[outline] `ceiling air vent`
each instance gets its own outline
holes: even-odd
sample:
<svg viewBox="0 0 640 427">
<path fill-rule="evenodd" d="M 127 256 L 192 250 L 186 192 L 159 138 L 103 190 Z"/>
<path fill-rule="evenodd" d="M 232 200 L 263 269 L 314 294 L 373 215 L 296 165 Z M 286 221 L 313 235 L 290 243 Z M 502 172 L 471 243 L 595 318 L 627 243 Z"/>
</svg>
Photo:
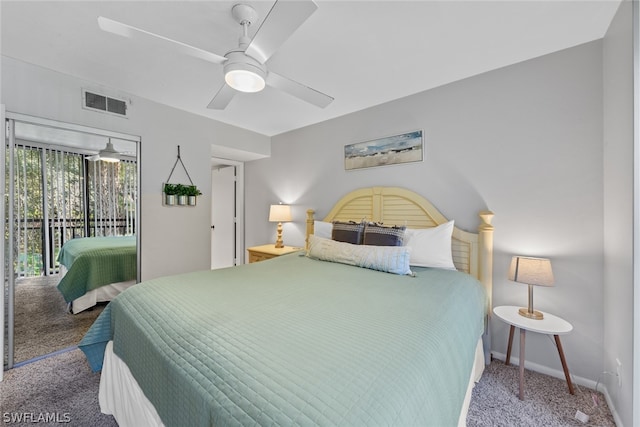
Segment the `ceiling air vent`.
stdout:
<svg viewBox="0 0 640 427">
<path fill-rule="evenodd" d="M 83 108 L 95 111 L 103 112 L 125 117 L 127 116 L 128 101 L 114 98 L 84 90 L 83 91 Z"/>
</svg>

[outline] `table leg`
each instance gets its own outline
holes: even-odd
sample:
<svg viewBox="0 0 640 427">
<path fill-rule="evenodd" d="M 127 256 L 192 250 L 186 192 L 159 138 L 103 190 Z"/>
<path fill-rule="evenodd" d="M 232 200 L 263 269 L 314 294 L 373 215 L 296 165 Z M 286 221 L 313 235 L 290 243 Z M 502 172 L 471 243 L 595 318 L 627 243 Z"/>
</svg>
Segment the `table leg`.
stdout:
<svg viewBox="0 0 640 427">
<path fill-rule="evenodd" d="M 505 365 L 509 365 L 510 364 L 510 360 L 512 347 L 513 338 L 514 334 L 515 326 L 511 325 L 510 329 L 507 352 L 505 361 Z"/>
<path fill-rule="evenodd" d="M 564 373 L 566 379 L 570 394 L 575 395 L 569 372 L 566 362 L 560 339 L 558 335 L 554 335 L 555 340 L 558 351 L 561 361 L 563 367 Z"/>
<path fill-rule="evenodd" d="M 519 376 L 520 374 L 519 383 L 519 399 L 524 401 L 524 375 L 525 353 L 525 329 L 520 328 L 520 343 L 519 366 Z"/>
</svg>

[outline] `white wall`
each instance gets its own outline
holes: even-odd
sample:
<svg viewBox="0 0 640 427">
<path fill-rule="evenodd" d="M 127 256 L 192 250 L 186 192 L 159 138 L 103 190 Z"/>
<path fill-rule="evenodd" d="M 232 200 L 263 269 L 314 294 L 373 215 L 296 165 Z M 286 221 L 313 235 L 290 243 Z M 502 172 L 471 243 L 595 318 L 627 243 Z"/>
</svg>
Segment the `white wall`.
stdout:
<svg viewBox="0 0 640 427">
<path fill-rule="evenodd" d="M 527 287 L 506 280 L 508 264 L 513 253 L 551 257 L 556 280 L 555 288 L 535 288 L 535 307 L 565 317 L 576 329 L 562 340 L 571 371 L 575 375 L 595 381 L 603 367 L 603 278 L 602 43 L 598 41 L 487 73 L 306 128 L 272 137 L 272 157 L 246 164 L 246 245 L 262 244 L 274 240 L 275 226 L 267 222 L 269 204 L 280 201 L 294 204 L 294 223 L 284 224 L 284 244 L 303 245 L 304 211 L 311 206 L 322 217 L 341 196 L 354 188 L 377 185 L 404 186 L 427 197 L 447 216 L 464 229 L 475 230 L 480 223 L 475 213 L 486 208 L 495 211 L 494 305 L 527 305 Z M 416 129 L 424 129 L 427 159 L 421 163 L 346 172 L 343 166 L 343 145 Z M 527 360 L 562 372 L 556 348 L 547 337 L 529 333 L 527 340 Z M 508 327 L 493 319 L 493 351 L 506 353 Z"/>
<path fill-rule="evenodd" d="M 164 275 L 210 268 L 210 232 L 211 146 L 215 145 L 267 155 L 270 151 L 270 141 L 267 137 L 126 94 L 119 93 L 90 82 L 11 59 L 2 56 L 2 92 L 0 99 L 9 111 L 141 136 L 141 230 L 142 280 Z M 203 193 L 196 208 L 163 207 L 161 203 L 161 187 L 168 177 L 177 155 L 177 145 L 181 145 L 181 155 L 193 181 Z M 112 96 L 132 99 L 130 118 L 126 119 L 81 109 L 81 91 L 82 87 L 89 87 Z M 186 175 L 177 167 L 172 182 L 188 182 Z"/>
<path fill-rule="evenodd" d="M 633 105 L 632 8 L 630 2 L 623 2 L 611 24 L 603 43 L 604 77 L 604 312 L 604 371 L 616 372 L 616 358 L 622 362 L 622 384 L 619 388 L 617 379 L 610 374 L 603 377 L 610 397 L 624 426 L 632 426 L 633 306 L 633 168 Z"/>
</svg>

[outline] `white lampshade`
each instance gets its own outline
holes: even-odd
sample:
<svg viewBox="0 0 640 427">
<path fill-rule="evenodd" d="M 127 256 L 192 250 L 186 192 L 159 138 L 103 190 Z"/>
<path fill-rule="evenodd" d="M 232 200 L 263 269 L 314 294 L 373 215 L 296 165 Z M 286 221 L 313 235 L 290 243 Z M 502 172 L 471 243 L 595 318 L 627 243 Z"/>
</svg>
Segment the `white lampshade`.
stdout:
<svg viewBox="0 0 640 427">
<path fill-rule="evenodd" d="M 270 205 L 269 222 L 287 222 L 292 220 L 291 214 L 291 210 L 289 205 L 281 204 L 276 205 Z"/>
<path fill-rule="evenodd" d="M 533 309 L 533 286 L 554 286 L 554 279 L 549 259 L 517 256 L 513 256 L 507 279 L 520 283 L 528 284 L 528 304 L 527 308 L 520 308 L 518 312 L 520 315 L 531 319 L 540 320 L 544 318 L 544 313 Z"/>
<path fill-rule="evenodd" d="M 551 267 L 551 263 L 549 259 L 518 256 L 513 256 L 511 263 L 508 278 L 513 281 L 530 285 L 547 286 L 554 286 L 554 278 Z"/>
</svg>

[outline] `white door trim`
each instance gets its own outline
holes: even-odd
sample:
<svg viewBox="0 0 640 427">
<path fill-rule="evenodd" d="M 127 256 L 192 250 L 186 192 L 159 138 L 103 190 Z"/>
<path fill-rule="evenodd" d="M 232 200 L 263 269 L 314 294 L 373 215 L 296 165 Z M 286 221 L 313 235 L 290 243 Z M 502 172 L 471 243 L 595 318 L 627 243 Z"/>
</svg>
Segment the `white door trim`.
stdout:
<svg viewBox="0 0 640 427">
<path fill-rule="evenodd" d="M 236 265 L 244 264 L 245 260 L 244 217 L 244 162 L 234 160 L 212 157 L 211 162 L 211 170 L 221 165 L 228 165 L 236 167 L 236 250 L 235 257 L 236 259 Z"/>
</svg>

